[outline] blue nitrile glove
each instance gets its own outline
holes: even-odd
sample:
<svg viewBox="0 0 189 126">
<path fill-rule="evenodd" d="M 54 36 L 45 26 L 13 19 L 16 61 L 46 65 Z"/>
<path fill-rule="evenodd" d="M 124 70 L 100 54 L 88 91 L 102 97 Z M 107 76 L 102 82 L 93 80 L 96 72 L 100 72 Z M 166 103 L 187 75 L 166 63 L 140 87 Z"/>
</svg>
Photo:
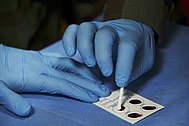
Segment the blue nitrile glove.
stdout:
<svg viewBox="0 0 189 126">
<path fill-rule="evenodd" d="M 113 51 L 113 47 L 117 46 L 116 63 L 115 70 L 115 78 L 116 84 L 120 87 L 127 86 L 128 83 L 136 79 L 141 75 L 149 70 L 153 66 L 154 62 L 154 54 L 155 50 L 154 45 L 155 45 L 154 38 L 154 33 L 150 26 L 144 24 L 133 20 L 121 19 L 116 20 L 112 20 L 104 22 L 85 22 L 79 25 L 74 24 L 69 26 L 66 31 L 63 37 L 63 46 L 68 56 L 73 56 L 78 48 L 78 50 L 84 62 L 87 66 L 92 67 L 97 63 L 101 71 L 104 76 L 110 76 L 113 71 L 113 53 L 116 53 Z"/>
<path fill-rule="evenodd" d="M 106 96 L 110 93 L 108 89 L 102 85 L 100 80 L 87 68 L 81 64 L 69 58 L 57 57 L 57 54 L 39 52 L 35 51 L 29 51 L 17 49 L 5 46 L 1 44 L 0 47 L 0 105 L 12 112 L 20 116 L 28 116 L 31 110 L 31 106 L 29 102 L 21 96 L 16 93 L 25 92 L 36 92 L 52 94 L 57 94 L 64 95 L 88 102 L 97 102 L 99 97 Z"/>
</svg>

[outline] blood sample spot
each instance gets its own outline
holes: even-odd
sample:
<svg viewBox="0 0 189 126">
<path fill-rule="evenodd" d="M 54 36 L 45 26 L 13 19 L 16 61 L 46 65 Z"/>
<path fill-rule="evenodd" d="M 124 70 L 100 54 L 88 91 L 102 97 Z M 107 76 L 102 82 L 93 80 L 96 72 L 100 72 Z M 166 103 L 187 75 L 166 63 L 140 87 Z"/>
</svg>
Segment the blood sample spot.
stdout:
<svg viewBox="0 0 189 126">
<path fill-rule="evenodd" d="M 125 107 L 123 106 L 120 107 L 122 108 L 117 111 L 124 111 L 125 109 Z"/>
<path fill-rule="evenodd" d="M 141 104 L 143 102 L 141 100 L 137 99 L 136 99 L 129 100 L 129 103 L 134 104 Z"/>
<path fill-rule="evenodd" d="M 142 109 L 147 110 L 154 110 L 158 108 L 156 106 L 148 105 L 150 106 L 145 105 L 147 106 L 142 106 Z"/>
<path fill-rule="evenodd" d="M 118 109 L 116 105 L 115 107 L 114 105 L 113 110 L 115 113 L 124 113 L 128 112 L 129 108 L 128 106 L 123 106 L 122 104 L 121 109 Z"/>
<path fill-rule="evenodd" d="M 142 114 L 138 113 L 132 113 L 128 114 L 128 117 L 133 118 L 138 118 L 142 116 Z"/>
</svg>

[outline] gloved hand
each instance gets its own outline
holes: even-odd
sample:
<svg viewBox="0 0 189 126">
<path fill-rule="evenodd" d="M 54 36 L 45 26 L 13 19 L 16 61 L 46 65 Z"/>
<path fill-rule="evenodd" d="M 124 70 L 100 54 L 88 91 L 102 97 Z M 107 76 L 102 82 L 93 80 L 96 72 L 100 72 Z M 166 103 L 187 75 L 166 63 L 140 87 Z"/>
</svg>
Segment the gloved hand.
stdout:
<svg viewBox="0 0 189 126">
<path fill-rule="evenodd" d="M 87 66 L 92 67 L 97 63 L 101 71 L 104 76 L 110 76 L 114 70 L 113 59 L 113 53 L 116 53 L 113 51 L 113 47 L 117 46 L 117 54 L 114 54 L 118 57 L 116 58 L 115 71 L 115 78 L 116 84 L 120 87 L 127 86 L 127 84 L 149 70 L 153 66 L 154 62 L 154 54 L 155 50 L 154 45 L 155 45 L 154 38 L 154 33 L 150 26 L 144 24 L 133 20 L 121 19 L 116 20 L 112 20 L 104 22 L 85 22 L 79 25 L 74 24 L 69 26 L 66 31 L 63 37 L 63 46 L 68 56 L 73 56 L 78 48 L 78 50 L 84 62 Z"/>
<path fill-rule="evenodd" d="M 36 92 L 52 94 L 57 94 L 64 95 L 88 102 L 97 102 L 99 97 L 106 96 L 110 94 L 110 90 L 102 85 L 100 80 L 87 68 L 81 64 L 69 58 L 57 57 L 56 54 L 46 53 L 34 51 L 28 51 L 7 47 L 1 44 L 0 47 L 0 105 L 12 112 L 20 116 L 28 116 L 31 110 L 31 106 L 29 102 L 21 96 L 16 93 L 25 92 Z"/>
</svg>

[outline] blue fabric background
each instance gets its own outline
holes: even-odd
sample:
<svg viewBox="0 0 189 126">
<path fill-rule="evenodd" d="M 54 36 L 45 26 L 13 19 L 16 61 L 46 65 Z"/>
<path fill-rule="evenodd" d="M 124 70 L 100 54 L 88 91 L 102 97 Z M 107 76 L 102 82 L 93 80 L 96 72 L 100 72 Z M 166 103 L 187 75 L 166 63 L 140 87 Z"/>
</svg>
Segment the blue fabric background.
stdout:
<svg viewBox="0 0 189 126">
<path fill-rule="evenodd" d="M 189 28 L 179 25 L 171 23 L 166 24 L 166 29 L 164 33 L 164 40 L 161 45 L 157 49 L 156 58 L 156 62 L 154 68 L 146 74 L 138 79 L 128 86 L 128 89 L 137 93 L 149 99 L 165 106 L 164 109 L 154 114 L 133 125 L 140 126 L 187 126 L 189 121 L 189 54 Z M 45 95 L 35 94 L 22 94 L 32 105 L 34 109 L 34 112 L 32 116 L 25 118 L 18 117 L 9 112 L 1 107 L 0 108 L 0 126 L 132 126 L 132 125 L 99 108 L 92 104 L 86 103 L 69 98 L 60 96 Z M 63 48 L 60 41 L 47 48 L 43 51 L 59 52 L 64 54 Z M 117 89 L 114 84 L 113 77 L 109 78 L 104 78 L 105 84 L 113 90 Z M 78 54 L 74 57 L 78 60 L 81 60 Z"/>
</svg>

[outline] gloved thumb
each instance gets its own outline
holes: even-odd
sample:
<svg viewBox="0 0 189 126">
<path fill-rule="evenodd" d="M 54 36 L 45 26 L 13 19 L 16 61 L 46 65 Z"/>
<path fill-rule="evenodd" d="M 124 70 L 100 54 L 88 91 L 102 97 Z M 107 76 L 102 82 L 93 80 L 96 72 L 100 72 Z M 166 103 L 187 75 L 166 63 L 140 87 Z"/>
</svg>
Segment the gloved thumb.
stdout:
<svg viewBox="0 0 189 126">
<path fill-rule="evenodd" d="M 1 81 L 0 83 L 0 105 L 2 105 L 2 106 L 10 111 L 15 114 L 19 116 L 28 116 L 30 114 L 32 106 L 31 108 L 31 106 L 29 102 L 27 101 L 21 96 L 17 94 L 8 88 L 3 84 L 2 83 Z"/>
</svg>

